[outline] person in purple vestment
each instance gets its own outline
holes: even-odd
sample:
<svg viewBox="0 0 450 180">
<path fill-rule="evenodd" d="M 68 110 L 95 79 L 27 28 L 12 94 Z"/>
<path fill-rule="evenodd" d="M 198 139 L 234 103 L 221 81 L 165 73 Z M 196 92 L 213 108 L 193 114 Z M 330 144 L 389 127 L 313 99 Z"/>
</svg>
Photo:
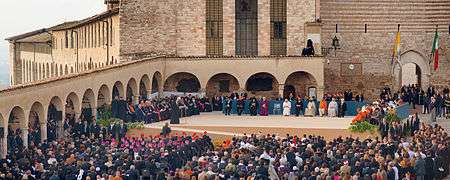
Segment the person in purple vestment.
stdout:
<svg viewBox="0 0 450 180">
<path fill-rule="evenodd" d="M 260 104 L 260 116 L 268 116 L 268 102 L 264 96 Z"/>
</svg>

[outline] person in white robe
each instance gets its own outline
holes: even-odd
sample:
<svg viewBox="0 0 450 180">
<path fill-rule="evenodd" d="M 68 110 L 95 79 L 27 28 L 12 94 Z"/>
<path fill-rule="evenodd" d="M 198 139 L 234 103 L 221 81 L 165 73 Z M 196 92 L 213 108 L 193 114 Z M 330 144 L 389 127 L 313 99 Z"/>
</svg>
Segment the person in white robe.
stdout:
<svg viewBox="0 0 450 180">
<path fill-rule="evenodd" d="M 313 99 L 310 99 L 307 105 L 307 108 L 305 110 L 305 116 L 307 116 L 311 117 L 315 116 L 317 111 L 315 101 L 314 103 Z"/>
<path fill-rule="evenodd" d="M 284 103 L 283 104 L 283 116 L 290 116 L 291 107 L 291 103 L 292 102 L 288 101 L 288 99 L 285 99 Z"/>
<path fill-rule="evenodd" d="M 335 102 L 335 98 L 332 98 L 332 100 L 329 104 L 328 109 L 328 116 L 331 117 L 336 117 L 337 111 L 338 106 L 336 100 Z"/>
</svg>

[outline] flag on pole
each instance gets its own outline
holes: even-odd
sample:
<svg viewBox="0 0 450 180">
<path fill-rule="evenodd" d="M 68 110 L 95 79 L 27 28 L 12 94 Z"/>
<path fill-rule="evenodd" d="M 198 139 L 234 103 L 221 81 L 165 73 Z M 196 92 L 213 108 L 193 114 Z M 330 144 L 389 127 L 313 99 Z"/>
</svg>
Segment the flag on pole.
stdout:
<svg viewBox="0 0 450 180">
<path fill-rule="evenodd" d="M 394 63 L 395 58 L 397 58 L 397 61 L 400 62 L 401 51 L 400 46 L 400 40 L 401 42 L 400 35 L 400 31 L 398 31 L 396 35 L 395 43 L 394 44 L 393 53 L 391 61 L 391 65 L 395 64 Z"/>
<path fill-rule="evenodd" d="M 437 28 L 436 30 L 433 42 L 431 56 L 432 54 L 432 58 L 434 55 L 434 70 L 436 71 L 438 69 L 439 63 L 439 55 L 438 51 L 439 47 L 439 38 Z"/>
</svg>

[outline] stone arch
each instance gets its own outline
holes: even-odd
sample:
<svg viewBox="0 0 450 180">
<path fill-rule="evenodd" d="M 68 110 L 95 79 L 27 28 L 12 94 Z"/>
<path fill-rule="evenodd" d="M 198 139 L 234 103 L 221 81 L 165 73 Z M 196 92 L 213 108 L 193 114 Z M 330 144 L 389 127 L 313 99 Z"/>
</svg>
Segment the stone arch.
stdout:
<svg viewBox="0 0 450 180">
<path fill-rule="evenodd" d="M 74 69 L 72 65 L 70 68 L 70 73 L 74 73 Z"/>
<path fill-rule="evenodd" d="M 115 82 L 115 83 L 112 90 L 112 98 L 114 99 L 117 97 L 115 96 L 120 97 L 124 97 L 124 89 L 123 84 L 119 81 Z"/>
<path fill-rule="evenodd" d="M 107 85 L 103 84 L 98 91 L 97 100 L 97 106 L 100 107 L 111 103 L 111 97 L 112 93 L 110 93 L 109 87 Z"/>
<path fill-rule="evenodd" d="M 57 136 L 62 135 L 63 123 L 62 125 L 63 115 L 63 111 L 64 109 L 62 101 L 58 96 L 54 96 L 50 101 L 50 102 L 47 109 L 47 138 L 49 141 L 56 140 Z"/>
<path fill-rule="evenodd" d="M 32 139 L 28 139 L 29 142 L 33 142 L 37 144 L 41 142 L 41 140 L 46 139 L 46 128 L 41 128 L 41 124 L 46 125 L 46 116 L 45 114 L 43 105 L 39 102 L 35 102 L 31 107 L 29 114 L 28 123 L 28 128 L 33 138 Z"/>
<path fill-rule="evenodd" d="M 96 110 L 96 100 L 94 91 L 91 89 L 87 89 L 84 93 L 82 100 L 82 112 L 81 116 L 82 120 L 84 120 L 91 121 L 94 116 L 95 118 Z"/>
<path fill-rule="evenodd" d="M 132 78 L 128 81 L 127 86 L 126 93 L 126 97 L 127 101 L 134 101 L 134 97 L 138 94 L 138 88 L 136 80 L 133 78 Z"/>
<path fill-rule="evenodd" d="M 61 63 L 60 66 L 59 76 L 62 76 L 63 74 L 63 65 Z"/>
<path fill-rule="evenodd" d="M 152 94 L 155 93 L 160 92 L 161 88 L 160 88 L 163 82 L 162 81 L 162 76 L 160 72 L 156 71 L 153 75 L 152 80 L 152 88 L 151 86 L 152 90 Z"/>
<path fill-rule="evenodd" d="M 317 99 L 317 91 L 318 85 L 317 81 L 312 74 L 309 73 L 304 71 L 297 71 L 292 73 L 287 77 L 285 81 L 283 91 L 284 89 L 283 96 L 284 98 L 289 97 L 291 93 L 294 97 L 298 96 L 302 97 L 309 96 L 315 96 Z M 309 89 L 311 88 L 315 88 L 316 90 L 310 94 Z"/>
<path fill-rule="evenodd" d="M 25 128 L 28 124 L 26 123 L 28 123 L 25 116 L 25 112 L 22 107 L 16 106 L 11 110 L 8 121 L 9 126 L 10 125 L 16 125 L 14 126 L 15 128 L 13 129 L 21 128 Z"/>
<path fill-rule="evenodd" d="M 149 76 L 146 74 L 144 74 L 141 79 L 139 85 L 139 93 L 140 97 L 146 99 L 150 97 L 147 97 L 150 91 L 151 91 L 150 87 L 151 89 L 151 82 Z"/>
<path fill-rule="evenodd" d="M 429 78 L 431 75 L 430 66 L 426 57 L 419 52 L 414 50 L 410 50 L 405 52 L 401 55 L 401 58 L 400 63 L 402 67 L 406 65 L 411 63 L 416 65 L 420 70 L 420 81 L 422 89 L 427 89 L 429 85 Z M 394 68 L 394 75 L 397 86 L 398 86 L 403 83 L 402 82 L 402 74 L 400 71 L 400 67 L 398 63 L 397 62 Z"/>
<path fill-rule="evenodd" d="M 234 76 L 230 74 L 226 73 L 218 73 L 211 77 L 206 84 L 206 95 L 211 97 L 219 95 L 228 95 L 233 92 L 237 92 L 240 88 L 240 86 L 237 78 Z"/>
<path fill-rule="evenodd" d="M 169 76 L 165 81 L 164 86 L 164 91 L 177 92 L 188 92 L 190 93 L 195 92 L 199 92 L 201 88 L 201 85 L 199 79 L 193 74 L 186 72 L 179 72 Z"/>
<path fill-rule="evenodd" d="M 65 111 L 64 109 L 66 119 L 68 120 L 70 125 L 73 127 L 75 124 L 76 120 L 77 120 L 81 110 L 81 106 L 79 97 L 76 93 L 72 92 L 67 96 L 66 100 Z"/>
<path fill-rule="evenodd" d="M 26 128 L 28 124 L 26 123 L 28 123 L 25 116 L 25 112 L 22 107 L 16 106 L 10 111 L 10 113 L 8 119 L 8 137 L 17 135 L 20 136 L 23 141 L 23 144 L 26 148 L 28 145 L 27 141 L 28 139 L 28 132 Z M 12 150 L 10 144 L 8 144 L 6 149 Z"/>
<path fill-rule="evenodd" d="M 249 92 L 249 96 L 260 96 L 264 97 L 271 98 L 271 99 L 279 97 L 279 85 L 278 81 L 275 76 L 267 72 L 260 72 L 252 75 L 247 79 L 245 86 L 245 90 Z"/>
</svg>

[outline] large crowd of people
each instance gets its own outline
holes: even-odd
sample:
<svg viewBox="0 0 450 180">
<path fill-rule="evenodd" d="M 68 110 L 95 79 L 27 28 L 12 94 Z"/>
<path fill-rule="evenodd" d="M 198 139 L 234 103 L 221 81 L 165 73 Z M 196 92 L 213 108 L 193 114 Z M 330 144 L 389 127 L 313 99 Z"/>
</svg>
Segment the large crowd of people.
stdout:
<svg viewBox="0 0 450 180">
<path fill-rule="evenodd" d="M 18 148 L 13 151 L 9 152 L 6 159 L 1 160 L 0 179 L 49 179 L 53 180 L 64 179 L 110 179 L 114 180 L 127 179 L 134 180 L 141 179 L 197 179 L 201 180 L 218 179 L 268 179 L 272 180 L 283 179 L 293 180 L 298 179 L 314 180 L 319 179 L 373 179 L 392 180 L 401 179 L 443 179 L 448 175 L 449 163 L 449 156 L 448 135 L 442 127 L 428 125 L 421 123 L 411 136 L 400 135 L 400 138 L 389 138 L 395 136 L 389 136 L 382 139 L 362 139 L 350 137 L 338 137 L 328 142 L 321 136 L 304 135 L 300 137 L 288 135 L 284 136 L 255 134 L 226 140 L 219 146 L 215 147 L 207 134 L 170 134 L 170 130 L 163 135 L 134 137 L 130 137 L 126 135 L 114 135 L 114 131 L 107 129 L 105 133 L 74 135 L 65 139 L 32 145 L 27 148 Z"/>
<path fill-rule="evenodd" d="M 293 180 L 298 179 L 314 180 L 343 179 L 394 179 L 442 179 L 448 175 L 449 167 L 449 153 L 448 135 L 445 129 L 437 125 L 431 126 L 421 121 L 418 114 L 413 115 L 403 123 L 387 123 L 384 117 L 390 111 L 403 102 L 408 102 L 405 93 L 393 93 L 387 88 L 383 88 L 379 100 L 365 106 L 357 111 L 369 112 L 364 116 L 365 120 L 379 126 L 380 138 L 364 139 L 349 137 L 338 137 L 328 142 L 322 136 L 305 135 L 301 137 L 288 135 L 284 136 L 255 134 L 232 138 L 218 144 L 213 142 L 207 134 L 173 134 L 167 124 L 160 135 L 133 137 L 127 135 L 128 128 L 126 122 L 141 122 L 150 123 L 173 119 L 174 109 L 178 111 L 176 118 L 197 115 L 202 112 L 223 111 L 229 115 L 228 106 L 232 99 L 237 99 L 238 114 L 242 114 L 243 100 L 249 100 L 250 115 L 257 115 L 255 107 L 268 107 L 267 98 L 258 99 L 234 94 L 228 97 L 200 98 L 196 96 L 178 97 L 174 96 L 157 99 L 142 100 L 136 104 L 115 97 L 111 105 L 111 116 L 123 120 L 108 127 L 102 127 L 91 117 L 85 114 L 77 120 L 66 120 L 64 126 L 65 132 L 64 139 L 56 139 L 56 135 L 51 134 L 47 140 L 41 141 L 38 127 L 28 133 L 29 142 L 27 148 L 23 143 L 20 130 L 9 129 L 7 158 L 0 160 L 0 179 L 49 179 L 53 180 L 72 179 L 76 180 L 95 179 L 110 179 L 114 180 L 129 179 L 198 179 L 202 180 L 217 179 L 268 179 L 272 180 L 283 179 Z M 291 103 L 290 99 L 302 102 L 302 98 L 288 98 L 282 103 L 283 115 L 290 115 L 290 109 L 287 113 L 284 108 L 298 108 L 295 114 L 333 116 L 343 116 L 341 103 L 350 100 L 363 101 L 363 96 L 353 97 L 351 90 L 341 94 L 328 95 L 316 105 L 312 97 L 304 108 L 302 103 Z M 442 95 L 445 101 L 448 96 L 446 90 L 440 93 L 431 89 L 430 99 L 436 98 Z M 259 115 L 266 116 L 268 112 L 260 109 Z M 407 92 L 414 87 L 404 87 L 401 91 Z M 99 113 L 106 113 L 107 109 L 99 109 Z M 438 114 L 435 106 L 431 109 Z M 444 114 L 449 109 L 442 109 Z M 71 115 L 65 118 L 76 118 Z"/>
</svg>

